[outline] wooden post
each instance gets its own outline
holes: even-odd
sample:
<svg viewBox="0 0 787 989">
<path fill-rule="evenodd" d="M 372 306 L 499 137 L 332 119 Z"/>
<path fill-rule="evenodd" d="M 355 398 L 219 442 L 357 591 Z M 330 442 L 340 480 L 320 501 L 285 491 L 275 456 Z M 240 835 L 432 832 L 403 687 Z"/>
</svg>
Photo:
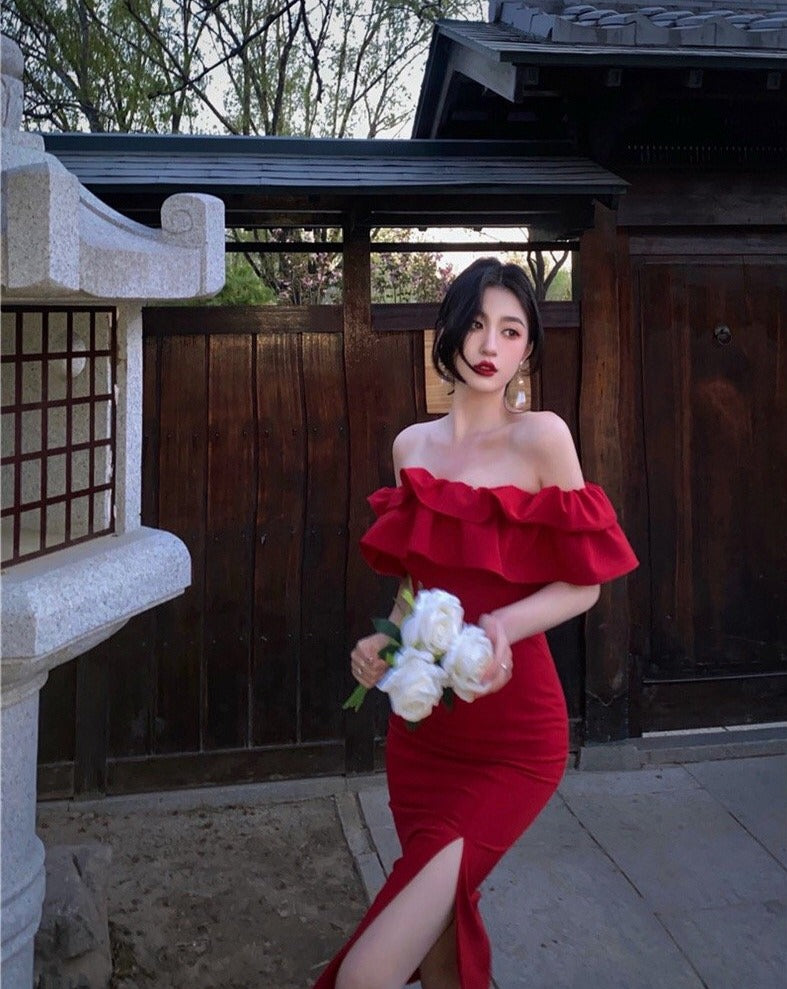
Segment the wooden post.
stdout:
<svg viewBox="0 0 787 989">
<path fill-rule="evenodd" d="M 343 233 L 343 340 L 349 428 L 349 457 L 348 554 L 346 570 L 346 610 L 347 654 L 359 636 L 370 632 L 369 618 L 378 612 L 377 588 L 358 552 L 358 541 L 368 525 L 369 513 L 365 497 L 380 484 L 378 458 L 369 455 L 375 444 L 375 412 L 380 396 L 375 394 L 375 377 L 370 371 L 374 364 L 371 305 L 370 230 L 360 223 L 358 213 L 346 217 Z M 371 772 L 374 767 L 374 704 L 371 695 L 358 713 L 346 712 L 346 772 Z M 347 677 L 348 693 L 353 682 Z"/>
<path fill-rule="evenodd" d="M 624 493 L 623 455 L 619 425 L 621 366 L 619 292 L 621 269 L 614 212 L 597 204 L 594 229 L 583 235 L 581 242 L 582 285 L 581 316 L 582 360 L 579 421 L 580 449 L 585 476 L 603 487 L 619 512 L 622 506 Z M 585 731 L 587 740 L 599 742 L 628 738 L 628 644 L 629 622 L 626 582 L 617 580 L 603 586 L 600 600 L 585 618 L 586 669 L 585 690 Z"/>
</svg>

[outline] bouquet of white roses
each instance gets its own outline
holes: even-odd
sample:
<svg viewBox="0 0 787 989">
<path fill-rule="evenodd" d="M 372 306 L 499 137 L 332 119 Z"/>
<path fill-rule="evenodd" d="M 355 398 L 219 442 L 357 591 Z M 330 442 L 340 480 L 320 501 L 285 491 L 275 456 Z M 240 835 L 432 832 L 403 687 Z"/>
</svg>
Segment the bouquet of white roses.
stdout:
<svg viewBox="0 0 787 989">
<path fill-rule="evenodd" d="M 459 599 L 440 589 L 420 590 L 414 598 L 410 588 L 405 588 L 400 595 L 409 610 L 400 627 L 386 619 L 374 619 L 375 630 L 389 636 L 391 641 L 382 648 L 379 654 L 391 668 L 377 684 L 378 688 L 388 693 L 393 711 L 409 722 L 417 722 L 425 718 L 441 700 L 450 708 L 454 694 L 469 702 L 488 690 L 480 681 L 481 673 L 493 654 L 492 643 L 480 627 L 463 623 L 464 613 Z M 344 709 L 351 708 L 358 711 L 368 690 L 360 684 L 343 705 Z"/>
</svg>

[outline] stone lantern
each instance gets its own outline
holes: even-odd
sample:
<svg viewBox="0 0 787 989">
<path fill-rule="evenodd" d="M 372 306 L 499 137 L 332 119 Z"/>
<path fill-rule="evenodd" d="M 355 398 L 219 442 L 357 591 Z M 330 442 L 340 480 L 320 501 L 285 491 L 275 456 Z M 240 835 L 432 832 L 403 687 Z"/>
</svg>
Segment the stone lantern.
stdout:
<svg viewBox="0 0 787 989">
<path fill-rule="evenodd" d="M 21 131 L 23 59 L 18 46 L 2 37 L 2 547 L 2 659 L 0 665 L 0 699 L 2 703 L 2 984 L 9 989 L 28 989 L 33 980 L 33 939 L 38 926 L 45 883 L 43 846 L 35 833 L 36 775 L 39 693 L 50 669 L 90 649 L 120 628 L 129 618 L 183 592 L 191 580 L 189 555 L 183 543 L 170 533 L 141 526 L 142 306 L 145 302 L 206 297 L 220 291 L 224 280 L 224 209 L 221 200 L 205 195 L 175 194 L 162 205 L 160 231 L 130 221 L 95 198 L 45 149 L 42 137 Z"/>
</svg>

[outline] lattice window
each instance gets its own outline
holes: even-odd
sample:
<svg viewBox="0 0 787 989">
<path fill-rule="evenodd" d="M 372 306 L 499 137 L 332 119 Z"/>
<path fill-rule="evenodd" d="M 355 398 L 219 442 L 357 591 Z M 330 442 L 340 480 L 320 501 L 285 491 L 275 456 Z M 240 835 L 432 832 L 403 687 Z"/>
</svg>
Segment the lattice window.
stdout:
<svg viewBox="0 0 787 989">
<path fill-rule="evenodd" d="M 115 498 L 114 480 L 117 340 L 116 312 L 110 308 L 5 306 L 2 315 L 2 460 L 2 562 L 5 566 L 113 531 Z"/>
</svg>

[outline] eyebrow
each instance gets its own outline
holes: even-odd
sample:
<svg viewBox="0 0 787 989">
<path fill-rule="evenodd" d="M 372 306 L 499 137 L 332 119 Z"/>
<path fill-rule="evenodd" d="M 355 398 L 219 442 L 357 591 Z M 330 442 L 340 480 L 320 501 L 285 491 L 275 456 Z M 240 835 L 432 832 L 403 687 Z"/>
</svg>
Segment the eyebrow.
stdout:
<svg viewBox="0 0 787 989">
<path fill-rule="evenodd" d="M 507 315 L 502 317 L 502 321 L 510 321 L 515 322 L 522 326 L 525 329 L 527 329 L 527 324 L 522 319 L 517 316 L 513 315 Z M 488 318 L 486 312 L 481 311 L 477 314 Z"/>
</svg>

